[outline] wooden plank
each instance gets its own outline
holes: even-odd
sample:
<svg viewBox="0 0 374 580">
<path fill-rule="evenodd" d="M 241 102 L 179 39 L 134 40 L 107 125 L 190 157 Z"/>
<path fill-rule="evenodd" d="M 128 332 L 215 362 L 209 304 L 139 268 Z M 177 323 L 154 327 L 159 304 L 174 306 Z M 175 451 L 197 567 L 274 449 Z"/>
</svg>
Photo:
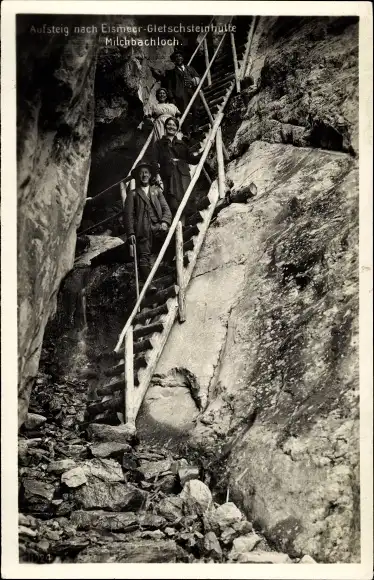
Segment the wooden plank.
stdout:
<svg viewBox="0 0 374 580">
<path fill-rule="evenodd" d="M 134 370 L 133 361 L 134 357 L 133 344 L 133 327 L 130 325 L 125 337 L 125 371 L 124 375 L 125 381 L 125 387 L 123 395 L 124 407 L 124 415 L 126 423 L 132 423 L 135 421 L 133 404 L 134 406 Z"/>
<path fill-rule="evenodd" d="M 204 33 L 204 34 L 202 38 L 195 49 L 187 64 L 188 65 L 190 65 L 192 61 L 199 49 L 204 40 L 209 32 L 210 29 L 208 29 L 208 31 Z M 213 16 L 210 21 L 208 26 L 210 27 L 214 20 L 214 16 Z"/>
<path fill-rule="evenodd" d="M 218 181 L 219 197 L 222 199 L 225 195 L 225 183 L 224 162 L 223 153 L 222 140 L 222 136 L 221 127 L 219 127 L 216 136 L 216 148 L 218 167 Z"/>
<path fill-rule="evenodd" d="M 122 343 L 128 327 L 129 327 L 138 311 L 140 305 L 143 300 L 147 290 L 152 281 L 157 270 L 162 260 L 173 235 L 178 222 L 181 217 L 185 207 L 189 199 L 191 193 L 199 177 L 202 167 L 204 164 L 216 135 L 216 133 L 222 121 L 223 114 L 222 112 L 218 114 L 208 138 L 205 144 L 203 153 L 192 177 L 189 185 L 182 199 L 161 249 L 148 277 L 143 287 L 139 297 L 118 339 L 115 349 L 116 353 L 120 350 Z"/>
<path fill-rule="evenodd" d="M 214 120 L 207 102 L 204 95 L 202 91 L 200 91 L 200 97 L 204 107 L 209 119 L 210 124 L 213 125 L 214 121 Z"/>
<path fill-rule="evenodd" d="M 120 375 L 123 373 L 124 363 L 124 359 L 121 359 L 119 363 L 107 369 L 104 369 L 103 374 L 106 376 L 111 377 Z"/>
<path fill-rule="evenodd" d="M 178 312 L 179 322 L 181 323 L 186 320 L 185 303 L 184 270 L 183 263 L 183 236 L 182 223 L 180 220 L 177 225 L 176 232 L 176 263 L 177 279 L 177 283 L 179 287 L 178 300 Z"/>
<path fill-rule="evenodd" d="M 191 226 L 192 226 L 203 221 L 203 218 L 199 210 L 189 217 L 186 221 L 186 225 Z"/>
<path fill-rule="evenodd" d="M 162 332 L 163 328 L 163 324 L 160 322 L 155 322 L 157 323 L 146 325 L 147 326 L 142 326 L 133 331 L 133 337 L 135 341 L 139 338 L 152 334 L 156 332 Z"/>
<path fill-rule="evenodd" d="M 194 241 L 191 237 L 191 239 L 183 243 L 183 252 L 186 252 L 192 250 L 194 247 Z"/>
<path fill-rule="evenodd" d="M 190 225 L 186 226 L 183 230 L 183 238 L 186 242 L 187 241 L 198 234 L 200 230 L 196 224 L 194 225 Z"/>
<path fill-rule="evenodd" d="M 204 39 L 204 52 L 205 62 L 205 66 L 207 69 L 209 65 L 209 54 L 207 42 L 206 37 Z M 207 83 L 209 87 L 211 84 L 211 74 L 209 68 L 208 70 L 207 79 Z"/>
<path fill-rule="evenodd" d="M 97 388 L 96 391 L 99 396 L 105 396 L 113 393 L 119 390 L 122 390 L 124 381 L 123 376 L 118 376 L 120 377 L 115 377 L 108 383 Z"/>
<path fill-rule="evenodd" d="M 156 286 L 158 290 L 164 289 L 169 286 L 176 282 L 176 273 L 174 274 L 168 274 L 161 277 L 153 280 L 154 285 Z"/>
<path fill-rule="evenodd" d="M 145 309 L 140 312 L 134 319 L 134 324 L 144 324 L 147 319 L 152 319 L 159 315 L 166 314 L 168 310 L 167 309 L 167 304 L 163 304 L 153 309 Z"/>
<path fill-rule="evenodd" d="M 180 127 L 181 127 L 189 112 L 205 81 L 212 65 L 215 60 L 218 53 L 221 47 L 227 33 L 224 33 L 213 55 L 212 59 L 209 64 L 200 80 L 199 84 L 189 102 L 180 120 Z"/>
<path fill-rule="evenodd" d="M 104 401 L 99 401 L 101 402 L 91 404 L 87 406 L 88 415 L 92 416 L 110 409 L 112 410 L 115 409 L 121 410 L 121 406 L 123 405 L 123 399 L 122 395 L 115 395 L 111 397 Z"/>
<path fill-rule="evenodd" d="M 152 349 L 153 345 L 149 338 L 134 342 L 132 351 L 136 354 Z"/>
<path fill-rule="evenodd" d="M 189 263 L 185 271 L 185 285 L 187 289 L 194 269 L 196 264 L 197 259 L 212 217 L 216 205 L 219 198 L 217 180 L 212 185 L 209 192 L 208 196 L 210 201 L 210 206 L 205 210 L 201 213 L 203 220 L 200 226 L 200 231 L 199 235 L 195 239 L 195 245 L 193 251 L 189 252 Z"/>
<path fill-rule="evenodd" d="M 247 39 L 246 49 L 240 65 L 240 80 L 242 81 L 245 77 L 247 66 L 248 59 L 252 41 L 253 37 L 254 29 L 256 21 L 256 16 L 253 16 Z"/>
<path fill-rule="evenodd" d="M 158 304 L 166 302 L 168 298 L 176 296 L 179 290 L 177 285 L 173 285 L 165 289 L 161 290 L 154 294 L 148 296 L 144 299 L 143 304 L 144 306 L 152 304 Z"/>
<path fill-rule="evenodd" d="M 157 339 L 154 343 L 154 348 L 149 353 L 148 363 L 146 368 L 140 370 L 138 374 L 139 380 L 139 387 L 135 390 L 134 411 L 135 419 L 139 410 L 153 374 L 155 371 L 158 361 L 168 337 L 178 312 L 178 302 L 176 297 L 168 300 L 169 313 L 165 316 L 164 325 L 164 330 L 161 334 L 157 335 Z"/>
</svg>

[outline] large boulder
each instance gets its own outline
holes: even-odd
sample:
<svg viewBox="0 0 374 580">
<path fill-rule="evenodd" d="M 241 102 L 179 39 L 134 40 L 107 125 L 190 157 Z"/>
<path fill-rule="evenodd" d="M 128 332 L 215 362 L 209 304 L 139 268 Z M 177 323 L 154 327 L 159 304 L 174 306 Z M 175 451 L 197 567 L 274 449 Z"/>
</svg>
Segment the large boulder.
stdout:
<svg viewBox="0 0 374 580">
<path fill-rule="evenodd" d="M 185 485 L 179 497 L 183 500 L 183 505 L 185 513 L 191 515 L 197 514 L 198 515 L 202 515 L 210 509 L 213 503 L 212 495 L 208 487 L 198 479 L 188 481 Z"/>
<path fill-rule="evenodd" d="M 199 448 L 212 444 L 222 448 L 222 458 L 217 459 L 217 475 L 221 467 L 229 477 L 230 498 L 275 545 L 277 550 L 299 557 L 306 553 L 321 562 L 351 561 L 359 556 L 359 524 L 357 506 L 359 501 L 358 356 L 358 173 L 356 160 L 348 154 L 281 144 L 254 142 L 244 155 L 228 165 L 227 172 L 236 192 L 254 182 L 258 189 L 258 195 L 246 204 L 233 204 L 221 211 L 206 237 L 187 295 L 189 317 L 185 324 L 173 326 L 169 351 L 160 358 L 161 371 L 166 372 L 165 364 L 183 359 L 202 385 L 211 384 L 209 405 L 197 422 L 191 441 Z M 196 349 L 196 332 L 189 326 L 192 316 L 194 329 L 199 328 L 199 345 Z M 210 350 L 199 346 L 203 336 Z M 209 375 L 208 360 L 216 370 Z M 230 435 L 223 450 L 221 441 Z M 214 327 L 214 340 L 209 338 Z"/>
<path fill-rule="evenodd" d="M 81 487 L 74 491 L 74 497 L 78 506 L 85 510 L 100 509 L 117 512 L 120 511 L 125 511 L 140 507 L 145 500 L 147 493 L 129 484 L 124 484 L 117 482 L 106 482 L 95 478 L 90 480 L 89 484 Z"/>
</svg>

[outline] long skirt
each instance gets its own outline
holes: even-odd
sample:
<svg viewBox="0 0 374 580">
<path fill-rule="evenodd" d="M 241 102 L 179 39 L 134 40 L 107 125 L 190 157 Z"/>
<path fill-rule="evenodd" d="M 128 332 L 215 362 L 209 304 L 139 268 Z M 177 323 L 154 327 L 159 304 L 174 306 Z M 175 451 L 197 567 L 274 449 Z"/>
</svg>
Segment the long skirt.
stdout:
<svg viewBox="0 0 374 580">
<path fill-rule="evenodd" d="M 171 176 L 163 180 L 164 186 L 164 195 L 167 202 L 174 217 L 181 201 L 189 185 L 191 180 L 190 176 L 182 175 L 176 167 L 173 171 Z"/>
</svg>

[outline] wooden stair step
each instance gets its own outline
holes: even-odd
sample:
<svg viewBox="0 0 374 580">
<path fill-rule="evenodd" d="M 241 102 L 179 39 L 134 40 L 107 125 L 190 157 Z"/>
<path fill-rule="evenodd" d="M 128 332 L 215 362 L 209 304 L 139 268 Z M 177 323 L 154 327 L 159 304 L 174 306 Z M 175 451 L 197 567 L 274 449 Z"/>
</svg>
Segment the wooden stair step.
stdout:
<svg viewBox="0 0 374 580">
<path fill-rule="evenodd" d="M 89 416 L 96 415 L 104 411 L 118 408 L 122 408 L 123 404 L 123 400 L 122 395 L 114 395 L 109 399 L 88 405 L 87 409 Z"/>
<path fill-rule="evenodd" d="M 204 117 L 208 118 L 206 110 L 204 106 L 202 106 L 197 109 L 197 116 L 199 119 L 206 118 Z M 219 107 L 216 105 L 214 105 L 209 107 L 212 117 L 217 112 Z"/>
<path fill-rule="evenodd" d="M 186 225 L 193 226 L 197 224 L 198 223 L 202 223 L 200 222 L 204 221 L 204 218 L 199 211 L 197 211 L 188 218 L 187 217 L 186 224 Z"/>
<path fill-rule="evenodd" d="M 211 202 L 210 201 L 208 196 L 205 196 L 199 201 L 196 207 L 197 211 L 201 211 L 208 208 L 209 207 Z"/>
<path fill-rule="evenodd" d="M 156 323 L 143 326 L 134 330 L 133 332 L 133 336 L 134 340 L 138 340 L 136 339 L 158 332 L 156 333 L 162 332 L 164 327 L 163 323 L 159 322 L 156 322 Z"/>
<path fill-rule="evenodd" d="M 146 356 L 142 353 L 134 357 L 134 372 L 138 372 L 140 369 L 148 367 L 147 366 L 147 361 Z"/>
<path fill-rule="evenodd" d="M 149 350 L 153 348 L 153 346 L 150 340 L 148 339 L 142 339 L 144 340 L 139 340 L 133 343 L 133 350 L 134 354 L 136 354 Z"/>
<path fill-rule="evenodd" d="M 204 94 L 205 98 L 208 98 L 214 94 L 221 91 L 226 91 L 231 83 L 231 79 L 229 80 L 225 80 L 224 82 L 218 81 L 210 85 L 208 89 L 204 90 Z"/>
<path fill-rule="evenodd" d="M 115 410 L 110 409 L 100 413 L 94 416 L 91 416 L 89 421 L 88 424 L 91 423 L 96 423 L 112 425 L 118 425 L 118 418 Z"/>
<path fill-rule="evenodd" d="M 134 317 L 134 325 L 139 324 L 144 324 L 146 320 L 150 318 L 151 319 L 155 318 L 157 316 L 165 314 L 168 312 L 168 307 L 166 303 L 155 308 L 151 309 L 142 310 L 141 312 Z"/>
<path fill-rule="evenodd" d="M 208 102 L 209 107 L 211 108 L 217 105 L 221 104 L 225 97 L 226 92 L 225 90 L 225 94 L 217 97 L 209 101 Z"/>
<path fill-rule="evenodd" d="M 97 360 L 101 362 L 110 363 L 114 363 L 120 360 L 124 357 L 122 352 L 117 353 L 113 350 L 105 350 L 103 351 L 97 355 Z"/>
<path fill-rule="evenodd" d="M 122 376 L 121 378 L 113 377 L 111 381 L 103 385 L 98 387 L 96 390 L 98 396 L 102 397 L 111 394 L 116 391 L 122 389 L 124 383 L 124 379 Z"/>
<path fill-rule="evenodd" d="M 193 133 L 193 135 L 197 135 L 204 132 L 208 132 L 210 128 L 210 123 L 206 123 L 204 124 L 199 126 Z"/>
<path fill-rule="evenodd" d="M 153 283 L 157 288 L 159 290 L 163 289 L 170 286 L 171 285 L 176 281 L 176 272 L 173 276 L 173 274 L 168 274 L 164 276 L 154 279 L 153 278 Z"/>
<path fill-rule="evenodd" d="M 183 250 L 184 252 L 191 251 L 194 247 L 194 241 L 191 237 L 191 239 L 183 243 Z"/>
<path fill-rule="evenodd" d="M 174 297 L 178 294 L 179 288 L 177 285 L 173 285 L 156 293 L 145 297 L 143 301 L 143 306 L 154 304 L 161 304 L 166 302 L 170 298 Z"/>
<path fill-rule="evenodd" d="M 183 230 L 183 240 L 186 241 L 187 241 L 198 234 L 200 230 L 199 229 L 197 225 L 196 224 L 194 225 L 185 226 Z"/>
<path fill-rule="evenodd" d="M 123 373 L 124 371 L 124 359 L 122 359 L 118 364 L 111 367 L 107 369 L 104 369 L 103 374 L 108 377 L 112 377 L 117 376 Z"/>
<path fill-rule="evenodd" d="M 213 91 L 212 91 L 208 94 L 204 95 L 208 104 L 212 102 L 215 99 L 222 96 L 223 97 L 225 96 L 228 89 L 230 85 L 230 81 L 227 85 L 221 88 L 220 87 Z"/>
<path fill-rule="evenodd" d="M 227 81 L 227 80 L 235 78 L 235 73 L 231 71 L 229 71 L 226 73 L 222 73 L 222 71 L 216 71 L 218 72 L 214 72 L 211 76 L 212 81 L 213 85 L 214 83 L 218 78 L 220 82 L 222 82 Z"/>
</svg>

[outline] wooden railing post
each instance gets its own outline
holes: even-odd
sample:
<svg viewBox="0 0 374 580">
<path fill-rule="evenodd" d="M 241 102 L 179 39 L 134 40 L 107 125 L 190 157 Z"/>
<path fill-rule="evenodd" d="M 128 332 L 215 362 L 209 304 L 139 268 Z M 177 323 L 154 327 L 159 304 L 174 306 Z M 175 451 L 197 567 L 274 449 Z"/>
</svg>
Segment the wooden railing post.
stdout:
<svg viewBox="0 0 374 580">
<path fill-rule="evenodd" d="M 204 47 L 205 65 L 207 69 L 209 65 L 209 55 L 207 41 L 206 36 L 204 39 Z M 211 78 L 211 74 L 209 69 L 207 77 L 207 83 L 209 87 L 212 83 Z"/>
<path fill-rule="evenodd" d="M 241 62 L 240 73 L 240 79 L 242 80 L 245 78 L 247 67 L 248 60 L 251 46 L 256 22 L 256 16 L 253 16 L 253 17 L 250 29 L 248 34 L 247 41 L 246 50 Z"/>
<path fill-rule="evenodd" d="M 176 258 L 177 280 L 177 284 L 179 287 L 178 300 L 179 318 L 180 324 L 186 320 L 185 305 L 185 293 L 184 278 L 183 255 L 183 236 L 182 223 L 183 222 L 179 221 L 176 228 Z"/>
<path fill-rule="evenodd" d="M 223 114 L 221 111 L 216 118 L 213 126 L 206 142 L 199 162 L 195 167 L 195 171 L 180 203 L 169 230 L 149 275 L 143 286 L 138 299 L 123 329 L 120 334 L 114 351 L 118 354 L 125 336 L 135 316 L 144 297 L 163 258 L 170 241 L 174 234 L 177 224 L 181 217 L 184 209 L 187 203 L 191 193 L 200 175 L 200 173 L 216 136 L 217 131 L 223 118 Z"/>
<path fill-rule="evenodd" d="M 225 180 L 224 165 L 222 135 L 221 127 L 219 127 L 216 134 L 216 148 L 218 167 L 218 181 L 219 197 L 222 199 L 225 195 Z"/>
<path fill-rule="evenodd" d="M 236 87 L 237 93 L 240 93 L 239 67 L 238 64 L 236 48 L 235 43 L 234 33 L 232 32 L 231 31 L 230 36 L 231 44 L 233 57 L 235 74 L 236 83 Z"/>
<path fill-rule="evenodd" d="M 124 415 L 126 423 L 134 423 L 135 420 L 134 415 L 135 406 L 134 405 L 134 372 L 133 359 L 134 355 L 133 350 L 133 326 L 131 325 L 128 329 L 125 336 L 124 364 L 125 368 L 125 383 L 124 402 L 125 410 Z"/>
</svg>

